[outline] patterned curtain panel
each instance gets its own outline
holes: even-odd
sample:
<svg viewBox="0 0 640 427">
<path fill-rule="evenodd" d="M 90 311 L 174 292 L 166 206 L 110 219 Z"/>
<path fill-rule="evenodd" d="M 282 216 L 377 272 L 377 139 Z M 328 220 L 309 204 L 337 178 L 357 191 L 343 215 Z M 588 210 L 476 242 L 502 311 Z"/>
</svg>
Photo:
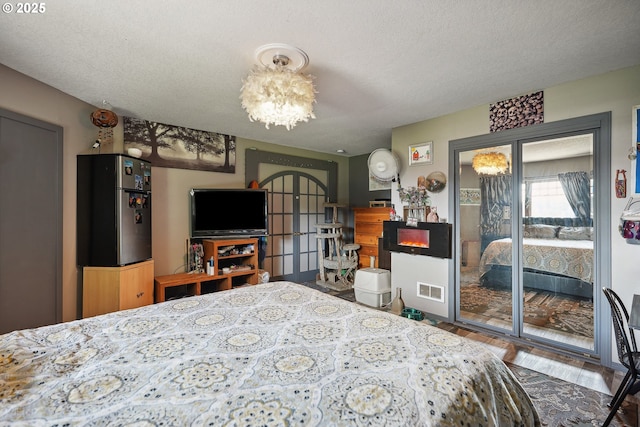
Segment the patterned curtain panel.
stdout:
<svg viewBox="0 0 640 427">
<path fill-rule="evenodd" d="M 480 219 L 481 235 L 486 236 L 498 237 L 501 232 L 501 226 L 504 216 L 505 210 L 505 206 L 510 206 L 512 196 L 511 179 L 511 175 L 497 175 L 495 176 L 480 176 L 480 183 L 481 196 Z"/>
<path fill-rule="evenodd" d="M 558 177 L 566 197 L 570 204 L 576 217 L 583 219 L 590 219 L 590 178 L 588 173 L 583 171 L 579 172 L 571 172 L 559 174 Z"/>
</svg>

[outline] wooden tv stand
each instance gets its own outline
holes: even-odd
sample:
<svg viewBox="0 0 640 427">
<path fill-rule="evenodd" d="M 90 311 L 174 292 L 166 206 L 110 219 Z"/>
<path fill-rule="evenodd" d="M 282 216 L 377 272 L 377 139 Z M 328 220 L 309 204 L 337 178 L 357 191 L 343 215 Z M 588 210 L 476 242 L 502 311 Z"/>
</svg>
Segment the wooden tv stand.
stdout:
<svg viewBox="0 0 640 427">
<path fill-rule="evenodd" d="M 205 264 L 212 256 L 214 260 L 215 270 L 214 276 L 203 273 L 180 273 L 155 277 L 155 303 L 162 302 L 171 299 L 202 294 L 231 289 L 235 286 L 248 283 L 252 285 L 258 283 L 258 239 L 254 238 L 222 239 L 218 240 L 210 239 L 203 240 Z M 231 268 L 229 273 L 223 273 L 224 267 Z"/>
</svg>

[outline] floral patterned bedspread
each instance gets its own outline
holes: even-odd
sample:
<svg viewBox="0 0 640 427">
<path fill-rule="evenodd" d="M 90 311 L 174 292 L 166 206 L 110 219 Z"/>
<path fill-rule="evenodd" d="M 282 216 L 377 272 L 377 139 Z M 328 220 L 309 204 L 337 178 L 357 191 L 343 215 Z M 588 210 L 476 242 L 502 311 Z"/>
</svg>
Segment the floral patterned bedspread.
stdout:
<svg viewBox="0 0 640 427">
<path fill-rule="evenodd" d="M 0 336 L 0 425 L 56 426 L 69 425 L 95 426 L 136 425 L 189 426 L 193 425 L 232 426 L 258 425 L 263 426 L 454 426 L 466 425 L 499 426 L 539 426 L 538 416 L 528 396 L 506 366 L 489 351 L 478 344 L 429 325 L 339 299 L 291 282 L 275 282 L 183 299 L 31 330 L 17 331 Z"/>
<path fill-rule="evenodd" d="M 576 278 L 588 283 L 593 283 L 593 240 L 571 240 L 524 238 L 523 243 L 523 266 L 527 268 Z M 479 270 L 480 275 L 489 271 L 492 265 L 512 266 L 512 242 L 511 237 L 492 241 L 482 254 Z"/>
</svg>

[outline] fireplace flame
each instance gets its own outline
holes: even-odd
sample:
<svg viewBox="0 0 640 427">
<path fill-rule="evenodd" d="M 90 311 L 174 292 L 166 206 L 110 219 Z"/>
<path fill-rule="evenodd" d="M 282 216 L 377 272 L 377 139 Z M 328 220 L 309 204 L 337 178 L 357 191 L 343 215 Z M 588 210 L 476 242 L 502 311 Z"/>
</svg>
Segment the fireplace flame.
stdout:
<svg viewBox="0 0 640 427">
<path fill-rule="evenodd" d="M 429 248 L 429 245 L 424 242 L 420 241 L 413 242 L 413 241 L 404 240 L 399 242 L 399 245 L 406 246 L 422 248 Z"/>
</svg>

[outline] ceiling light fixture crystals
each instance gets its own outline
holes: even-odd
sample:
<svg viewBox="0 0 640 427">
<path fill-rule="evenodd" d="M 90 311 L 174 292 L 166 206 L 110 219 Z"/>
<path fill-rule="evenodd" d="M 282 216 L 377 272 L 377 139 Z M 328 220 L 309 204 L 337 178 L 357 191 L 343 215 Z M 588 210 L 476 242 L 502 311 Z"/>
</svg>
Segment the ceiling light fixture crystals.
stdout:
<svg viewBox="0 0 640 427">
<path fill-rule="evenodd" d="M 268 130 L 270 125 L 285 126 L 288 131 L 300 121 L 308 122 L 309 118 L 315 119 L 313 108 L 316 90 L 313 84 L 313 76 L 301 72 L 308 64 L 308 56 L 301 50 L 285 44 L 269 44 L 256 49 L 256 60 L 263 65 L 256 65 L 244 81 L 241 92 L 242 107 L 247 111 L 250 121 L 261 121 Z"/>
<path fill-rule="evenodd" d="M 509 166 L 507 158 L 504 153 L 496 152 L 483 152 L 475 155 L 472 161 L 472 166 L 475 171 L 480 174 L 495 175 L 506 172 Z"/>
</svg>

